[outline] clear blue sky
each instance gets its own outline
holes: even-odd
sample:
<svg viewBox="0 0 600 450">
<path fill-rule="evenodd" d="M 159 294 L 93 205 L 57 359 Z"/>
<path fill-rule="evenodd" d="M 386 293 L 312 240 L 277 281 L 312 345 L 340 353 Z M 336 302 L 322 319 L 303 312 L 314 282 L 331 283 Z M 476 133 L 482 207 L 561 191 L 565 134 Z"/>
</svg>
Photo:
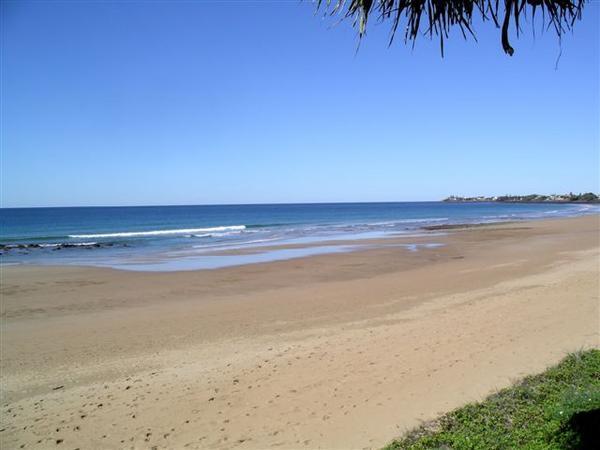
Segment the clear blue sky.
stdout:
<svg viewBox="0 0 600 450">
<path fill-rule="evenodd" d="M 563 37 L 561 62 L 554 70 L 560 47 L 552 31 L 532 39 L 530 27 L 520 39 L 512 38 L 517 53 L 510 59 L 501 50 L 498 30 L 490 26 L 477 26 L 479 43 L 464 41 L 457 31 L 446 45 L 446 58 L 440 59 L 438 42 L 421 39 L 413 50 L 399 42 L 387 48 L 388 25 L 373 23 L 357 54 L 352 25 L 316 17 L 310 1 L 18 1 L 2 1 L 2 206 L 110 205 L 435 200 L 450 194 L 464 195 L 599 190 L 599 2 L 590 2 L 574 32 Z"/>
</svg>

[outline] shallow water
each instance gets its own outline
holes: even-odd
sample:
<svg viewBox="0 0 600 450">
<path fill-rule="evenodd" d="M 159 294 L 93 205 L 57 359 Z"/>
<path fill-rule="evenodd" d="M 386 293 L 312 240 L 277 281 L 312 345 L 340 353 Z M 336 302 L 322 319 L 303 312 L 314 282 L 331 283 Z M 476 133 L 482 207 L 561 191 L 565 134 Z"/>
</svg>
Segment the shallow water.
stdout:
<svg viewBox="0 0 600 450">
<path fill-rule="evenodd" d="M 402 203 L 354 203 L 324 204 L 123 207 L 89 208 L 44 208 L 0 209 L 2 264 L 67 264 L 107 266 L 133 270 L 184 270 L 190 268 L 211 268 L 270 261 L 348 250 L 345 246 L 328 244 L 332 241 L 369 239 L 400 235 L 419 235 L 423 226 L 463 223 L 479 223 L 575 216 L 600 212 L 599 205 L 562 204 L 454 203 L 434 202 L 406 202 Z M 212 251 L 256 249 L 252 254 L 211 256 Z M 295 249 L 261 250 L 262 246 L 310 244 L 311 248 Z M 409 250 L 418 251 L 418 247 L 413 245 Z"/>
</svg>

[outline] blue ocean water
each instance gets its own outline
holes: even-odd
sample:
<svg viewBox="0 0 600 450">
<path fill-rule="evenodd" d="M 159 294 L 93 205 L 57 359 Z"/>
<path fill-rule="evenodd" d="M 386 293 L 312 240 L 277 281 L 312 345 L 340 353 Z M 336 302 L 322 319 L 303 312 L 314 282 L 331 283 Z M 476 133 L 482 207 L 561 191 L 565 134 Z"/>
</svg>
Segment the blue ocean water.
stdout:
<svg viewBox="0 0 600 450">
<path fill-rule="evenodd" d="M 170 270 L 188 268 L 209 268 L 248 262 L 258 262 L 306 255 L 301 252 L 283 254 L 255 251 L 245 260 L 233 257 L 214 258 L 215 251 L 251 248 L 293 243 L 312 244 L 311 254 L 347 250 L 345 246 L 331 245 L 330 241 L 382 237 L 388 235 L 418 233 L 424 226 L 438 224 L 495 222 L 573 216 L 600 212 L 599 206 L 576 204 L 403 202 L 399 203 L 356 203 L 186 206 L 45 208 L 0 209 L 0 257 L 3 264 L 77 264 L 106 266 L 144 270 Z M 329 243 L 320 248 L 313 244 L 325 241 Z"/>
</svg>

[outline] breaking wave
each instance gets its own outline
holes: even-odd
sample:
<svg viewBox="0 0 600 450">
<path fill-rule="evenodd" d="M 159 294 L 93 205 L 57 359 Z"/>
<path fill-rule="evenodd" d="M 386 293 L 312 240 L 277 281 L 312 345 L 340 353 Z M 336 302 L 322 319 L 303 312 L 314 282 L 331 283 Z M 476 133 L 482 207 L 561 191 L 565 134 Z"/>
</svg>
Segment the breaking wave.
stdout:
<svg viewBox="0 0 600 450">
<path fill-rule="evenodd" d="M 240 231 L 247 229 L 245 225 L 235 225 L 231 226 L 223 226 L 203 228 L 177 229 L 157 230 L 122 232 L 106 233 L 90 234 L 79 234 L 69 235 L 68 238 L 85 239 L 110 238 L 133 237 L 157 236 L 168 235 L 181 235 L 200 234 L 217 232 Z"/>
</svg>

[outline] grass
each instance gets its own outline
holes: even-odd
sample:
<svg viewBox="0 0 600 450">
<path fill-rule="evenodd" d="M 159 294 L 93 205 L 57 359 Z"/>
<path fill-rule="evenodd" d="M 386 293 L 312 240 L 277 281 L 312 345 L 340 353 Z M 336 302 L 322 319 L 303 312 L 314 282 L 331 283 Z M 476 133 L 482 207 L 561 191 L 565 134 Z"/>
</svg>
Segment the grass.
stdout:
<svg viewBox="0 0 600 450">
<path fill-rule="evenodd" d="M 540 374 L 525 378 L 517 384 L 493 394 L 480 403 L 469 404 L 415 429 L 402 438 L 391 443 L 383 450 L 416 449 L 559 449 L 600 449 L 600 350 L 595 349 L 571 354 L 557 365 Z"/>
</svg>

